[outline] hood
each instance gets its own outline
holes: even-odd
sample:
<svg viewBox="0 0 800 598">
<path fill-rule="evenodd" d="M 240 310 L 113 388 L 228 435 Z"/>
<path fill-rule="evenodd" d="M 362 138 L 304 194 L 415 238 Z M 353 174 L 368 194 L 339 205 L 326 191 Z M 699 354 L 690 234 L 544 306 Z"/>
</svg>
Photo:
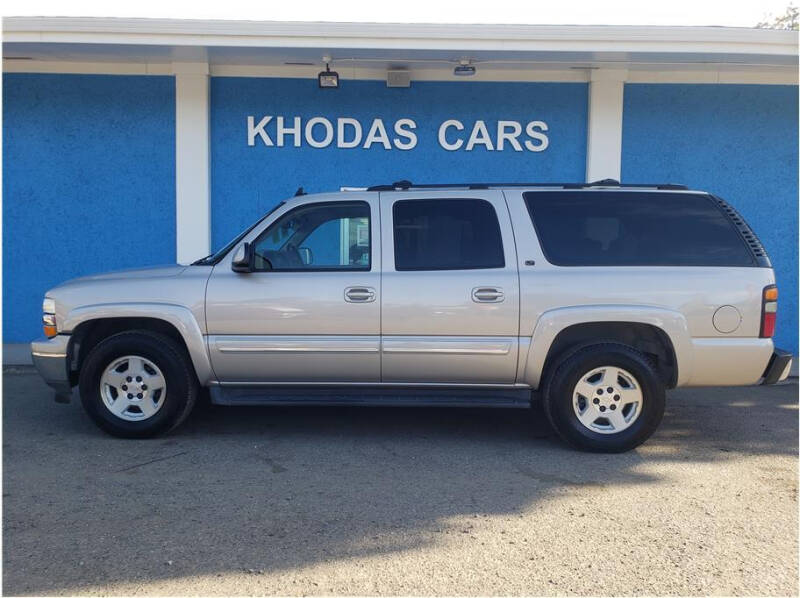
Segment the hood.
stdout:
<svg viewBox="0 0 800 598">
<path fill-rule="evenodd" d="M 168 265 L 166 266 L 156 266 L 144 268 L 136 268 L 126 269 L 99 274 L 86 276 L 69 280 L 58 286 L 67 286 L 74 283 L 80 283 L 92 281 L 115 280 L 137 279 L 144 278 L 164 278 L 175 277 L 181 274 L 188 267 L 181 265 Z"/>
<path fill-rule="evenodd" d="M 171 265 L 165 266 L 123 270 L 71 279 L 45 293 L 55 304 L 56 322 L 60 331 L 70 332 L 75 324 L 71 314 L 76 310 L 84 308 L 84 316 L 91 311 L 97 317 L 112 317 L 125 314 L 114 310 L 114 305 L 144 304 L 182 306 L 190 310 L 196 309 L 202 315 L 207 279 L 213 268 L 193 267 Z M 153 312 L 157 316 L 160 312 L 156 307 Z"/>
</svg>

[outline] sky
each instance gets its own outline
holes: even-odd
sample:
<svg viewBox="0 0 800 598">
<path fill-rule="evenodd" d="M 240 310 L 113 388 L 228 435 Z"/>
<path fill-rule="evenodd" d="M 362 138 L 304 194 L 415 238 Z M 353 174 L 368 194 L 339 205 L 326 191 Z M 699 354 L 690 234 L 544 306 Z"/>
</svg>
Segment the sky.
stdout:
<svg viewBox="0 0 800 598">
<path fill-rule="evenodd" d="M 4 16 L 83 16 L 296 21 L 444 23 L 577 24 L 636 25 L 689 25 L 751 27 L 773 15 L 783 14 L 791 0 L 754 0 L 748 1 L 726 0 L 603 0 L 595 1 L 563 0 L 491 0 L 473 1 L 403 0 L 399 2 L 380 0 L 294 0 L 290 2 L 269 0 L 225 0 L 221 2 L 145 0 L 122 2 L 87 0 L 4 0 L 1 11 Z"/>
</svg>

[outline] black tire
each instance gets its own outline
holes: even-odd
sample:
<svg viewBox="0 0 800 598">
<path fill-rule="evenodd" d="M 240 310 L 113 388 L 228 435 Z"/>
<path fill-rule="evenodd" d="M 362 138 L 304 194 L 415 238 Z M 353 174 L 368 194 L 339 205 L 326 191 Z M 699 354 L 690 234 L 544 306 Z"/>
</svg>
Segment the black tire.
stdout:
<svg viewBox="0 0 800 598">
<path fill-rule="evenodd" d="M 646 441 L 656 430 L 663 416 L 665 405 L 665 386 L 650 360 L 643 354 L 630 346 L 613 342 L 606 342 L 582 347 L 567 353 L 552 366 L 545 382 L 543 396 L 543 404 L 548 420 L 561 438 L 576 448 L 587 451 L 616 453 L 631 450 Z M 573 392 L 580 379 L 594 369 L 604 366 L 616 366 L 629 372 L 637 381 L 642 393 L 642 408 L 638 416 L 628 428 L 616 433 L 601 433 L 590 429 L 581 423 L 573 407 Z"/>
<path fill-rule="evenodd" d="M 111 435 L 127 438 L 141 438 L 150 437 L 170 431 L 182 423 L 192 410 L 199 394 L 199 387 L 195 373 L 185 349 L 168 336 L 145 330 L 135 330 L 120 333 L 104 339 L 92 349 L 82 366 L 79 379 L 80 396 L 84 409 L 96 424 Z M 129 421 L 114 415 L 104 403 L 100 391 L 100 380 L 103 373 L 112 361 L 127 355 L 137 355 L 148 359 L 160 369 L 166 382 L 167 391 L 160 409 L 150 418 L 139 421 Z"/>
</svg>

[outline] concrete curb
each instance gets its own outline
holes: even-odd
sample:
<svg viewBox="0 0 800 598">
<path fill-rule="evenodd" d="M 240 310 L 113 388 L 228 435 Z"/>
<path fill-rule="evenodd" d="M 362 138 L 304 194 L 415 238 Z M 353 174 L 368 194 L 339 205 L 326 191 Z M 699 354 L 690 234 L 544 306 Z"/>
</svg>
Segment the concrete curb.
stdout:
<svg viewBox="0 0 800 598">
<path fill-rule="evenodd" d="M 2 349 L 2 363 L 4 366 L 9 365 L 32 365 L 32 358 L 30 352 L 30 345 L 27 343 L 4 343 Z"/>
</svg>

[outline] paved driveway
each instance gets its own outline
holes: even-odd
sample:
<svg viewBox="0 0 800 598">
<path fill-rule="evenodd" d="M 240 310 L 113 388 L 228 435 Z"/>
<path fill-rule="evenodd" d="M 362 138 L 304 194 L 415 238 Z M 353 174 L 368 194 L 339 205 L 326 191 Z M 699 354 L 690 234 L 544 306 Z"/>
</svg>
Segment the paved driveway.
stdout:
<svg viewBox="0 0 800 598">
<path fill-rule="evenodd" d="M 148 441 L 124 441 L 105 436 L 90 423 L 78 404 L 58 405 L 38 377 L 24 371 L 3 376 L 3 589 L 5 594 L 733 594 L 797 595 L 797 542 L 798 390 L 796 384 L 742 389 L 696 389 L 671 392 L 662 429 L 644 447 L 624 455 L 591 455 L 571 451 L 554 439 L 524 411 L 367 408 L 199 408 L 179 433 Z"/>
</svg>

